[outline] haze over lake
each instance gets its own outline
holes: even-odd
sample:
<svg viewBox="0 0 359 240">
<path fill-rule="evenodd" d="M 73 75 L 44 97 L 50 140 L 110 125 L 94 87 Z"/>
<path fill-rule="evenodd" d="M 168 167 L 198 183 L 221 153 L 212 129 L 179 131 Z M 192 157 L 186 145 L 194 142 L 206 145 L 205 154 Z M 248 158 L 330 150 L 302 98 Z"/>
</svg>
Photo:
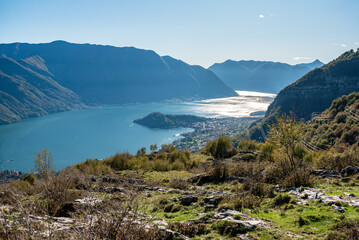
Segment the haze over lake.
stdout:
<svg viewBox="0 0 359 240">
<path fill-rule="evenodd" d="M 265 111 L 275 95 L 264 93 L 241 91 L 237 91 L 240 96 L 236 97 L 203 100 L 203 101 L 167 103 L 138 104 L 85 109 L 67 112 L 58 113 L 36 118 L 24 120 L 18 123 L 0 126 L 0 138 L 2 142 L 0 153 L 3 160 L 8 161 L 2 165 L 4 169 L 12 169 L 28 171 L 33 167 L 33 156 L 36 151 L 45 147 L 53 153 L 57 169 L 61 169 L 69 165 L 86 160 L 86 158 L 95 158 L 102 159 L 118 152 L 128 151 L 134 153 L 143 146 L 149 149 L 149 145 L 155 143 L 159 146 L 164 143 L 168 144 L 181 137 L 179 134 L 193 130 L 188 128 L 168 129 L 151 129 L 132 123 L 135 119 L 140 118 L 154 111 L 171 114 L 190 114 L 211 117 L 248 117 L 252 112 Z"/>
</svg>

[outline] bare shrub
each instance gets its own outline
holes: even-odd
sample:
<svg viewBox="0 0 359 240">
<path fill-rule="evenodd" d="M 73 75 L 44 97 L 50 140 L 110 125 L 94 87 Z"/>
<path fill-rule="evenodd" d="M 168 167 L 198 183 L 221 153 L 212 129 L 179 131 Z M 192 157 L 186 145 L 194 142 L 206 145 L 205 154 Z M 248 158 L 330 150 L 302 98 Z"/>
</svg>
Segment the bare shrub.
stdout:
<svg viewBox="0 0 359 240">
<path fill-rule="evenodd" d="M 93 213 L 94 217 L 90 222 L 87 216 L 82 219 L 87 222 L 87 227 L 83 229 L 79 229 L 76 234 L 76 238 L 81 239 L 127 239 L 131 240 L 144 239 L 163 239 L 165 238 L 157 228 L 146 221 L 138 210 L 138 205 L 135 201 L 135 197 L 131 197 L 129 201 L 121 202 L 123 201 L 104 201 L 102 204 L 91 206 L 87 212 Z"/>
<path fill-rule="evenodd" d="M 321 169 L 336 170 L 340 171 L 342 169 L 348 166 L 359 166 L 359 156 L 357 151 L 351 150 L 347 150 L 342 153 L 333 153 L 327 152 L 321 155 L 317 161 L 316 162 L 316 167 Z"/>
<path fill-rule="evenodd" d="M 34 171 L 38 173 L 39 176 L 43 178 L 47 178 L 54 174 L 54 162 L 53 158 L 52 153 L 45 148 L 44 148 L 36 153 L 34 156 L 35 161 L 34 162 Z"/>
<path fill-rule="evenodd" d="M 298 187 L 302 186 L 304 187 L 311 186 L 314 184 L 314 180 L 312 176 L 308 170 L 304 168 L 297 168 L 288 175 L 283 182 L 283 186 L 286 187 L 293 187 L 291 186 Z"/>
</svg>

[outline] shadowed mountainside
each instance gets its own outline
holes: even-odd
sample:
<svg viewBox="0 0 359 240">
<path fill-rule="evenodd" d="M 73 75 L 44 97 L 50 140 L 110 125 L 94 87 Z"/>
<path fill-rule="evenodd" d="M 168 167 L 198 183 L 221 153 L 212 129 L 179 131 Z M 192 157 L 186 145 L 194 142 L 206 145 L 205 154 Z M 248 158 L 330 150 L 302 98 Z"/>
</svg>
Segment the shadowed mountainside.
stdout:
<svg viewBox="0 0 359 240">
<path fill-rule="evenodd" d="M 141 103 L 169 100 L 182 100 L 203 99 L 236 96 L 238 95 L 212 72 L 199 66 L 192 66 L 168 56 L 162 57 L 153 51 L 137 49 L 132 47 L 119 47 L 83 44 L 75 44 L 62 41 L 56 41 L 51 43 L 37 44 L 18 43 L 6 44 L 0 44 L 0 72 L 2 80 L 0 84 L 1 103 L 0 108 L 0 124 L 14 122 L 24 118 L 43 115 L 48 113 L 69 110 L 76 106 L 116 104 Z"/>
<path fill-rule="evenodd" d="M 131 47 L 119 47 L 84 44 L 75 44 L 62 41 L 56 41 L 51 43 L 37 44 L 18 43 L 6 44 L 0 44 L 0 54 L 17 60 L 24 59 L 34 56 L 40 56 L 44 61 L 46 67 L 34 59 L 26 62 L 30 66 L 38 69 L 44 74 L 50 74 L 61 85 L 70 89 L 80 96 L 86 104 L 116 104 L 159 101 L 173 99 L 201 99 L 234 96 L 238 95 L 212 72 L 199 66 L 192 66 L 168 56 L 162 57 L 150 50 L 144 50 Z"/>
<path fill-rule="evenodd" d="M 2 124 L 14 122 L 24 118 L 39 116 L 61 111 L 65 111 L 84 106 L 81 102 L 79 98 L 75 93 L 68 89 L 59 85 L 58 83 L 48 76 L 40 74 L 21 64 L 26 62 L 22 61 L 17 62 L 12 59 L 4 57 L 0 59 L 0 124 Z M 37 61 L 41 64 L 41 58 L 37 57 L 37 58 L 24 60 L 30 62 L 32 61 Z M 33 62 L 32 64 L 33 68 L 39 68 L 41 65 L 36 66 Z"/>
</svg>

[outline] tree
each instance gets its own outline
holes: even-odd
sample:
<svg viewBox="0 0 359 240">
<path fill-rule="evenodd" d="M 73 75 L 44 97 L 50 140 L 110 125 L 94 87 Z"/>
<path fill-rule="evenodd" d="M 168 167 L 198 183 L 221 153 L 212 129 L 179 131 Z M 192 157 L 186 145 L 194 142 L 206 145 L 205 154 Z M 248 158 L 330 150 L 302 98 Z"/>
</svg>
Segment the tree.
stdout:
<svg viewBox="0 0 359 240">
<path fill-rule="evenodd" d="M 291 168 L 294 169 L 295 167 L 295 163 L 294 158 L 295 148 L 300 141 L 304 132 L 304 124 L 297 121 L 293 113 L 289 114 L 291 115 L 284 114 L 280 117 L 276 118 L 277 122 L 270 126 L 269 137 L 267 141 L 272 144 L 282 149 L 286 156 L 289 162 Z"/>
<path fill-rule="evenodd" d="M 152 151 L 156 151 L 158 149 L 157 144 L 151 144 L 150 147 L 151 152 Z"/>
<path fill-rule="evenodd" d="M 137 151 L 137 156 L 144 156 L 146 153 L 146 149 L 147 148 L 143 147 Z"/>
<path fill-rule="evenodd" d="M 234 149 L 233 144 L 231 138 L 227 136 L 220 136 L 217 140 L 211 141 L 207 144 L 206 149 L 210 154 L 216 158 L 220 158 L 221 159 L 231 157 L 237 153 L 235 147 Z"/>
<path fill-rule="evenodd" d="M 35 161 L 34 164 L 34 171 L 38 173 L 40 177 L 47 179 L 49 177 L 55 172 L 54 167 L 54 162 L 53 158 L 52 153 L 45 148 L 44 149 L 37 151 L 35 155 L 34 156 Z"/>
</svg>

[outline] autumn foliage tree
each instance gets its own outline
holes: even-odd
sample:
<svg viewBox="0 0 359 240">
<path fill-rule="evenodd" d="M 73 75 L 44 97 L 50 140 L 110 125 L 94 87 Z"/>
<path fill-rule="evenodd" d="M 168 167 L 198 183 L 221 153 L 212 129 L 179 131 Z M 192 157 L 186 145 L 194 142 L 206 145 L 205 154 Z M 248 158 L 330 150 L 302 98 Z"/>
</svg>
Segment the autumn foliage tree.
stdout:
<svg viewBox="0 0 359 240">
<path fill-rule="evenodd" d="M 295 148 L 301 141 L 302 136 L 305 128 L 303 123 L 297 121 L 293 113 L 289 114 L 291 115 L 284 114 L 280 117 L 277 118 L 277 122 L 273 124 L 270 128 L 268 142 L 272 144 L 282 150 L 285 154 L 289 163 L 291 168 L 293 169 L 296 167 L 294 158 Z"/>
<path fill-rule="evenodd" d="M 55 172 L 54 167 L 54 162 L 53 158 L 52 153 L 45 148 L 44 149 L 37 151 L 35 155 L 34 156 L 34 171 L 38 173 L 39 176 L 46 179 L 52 175 Z"/>
</svg>

